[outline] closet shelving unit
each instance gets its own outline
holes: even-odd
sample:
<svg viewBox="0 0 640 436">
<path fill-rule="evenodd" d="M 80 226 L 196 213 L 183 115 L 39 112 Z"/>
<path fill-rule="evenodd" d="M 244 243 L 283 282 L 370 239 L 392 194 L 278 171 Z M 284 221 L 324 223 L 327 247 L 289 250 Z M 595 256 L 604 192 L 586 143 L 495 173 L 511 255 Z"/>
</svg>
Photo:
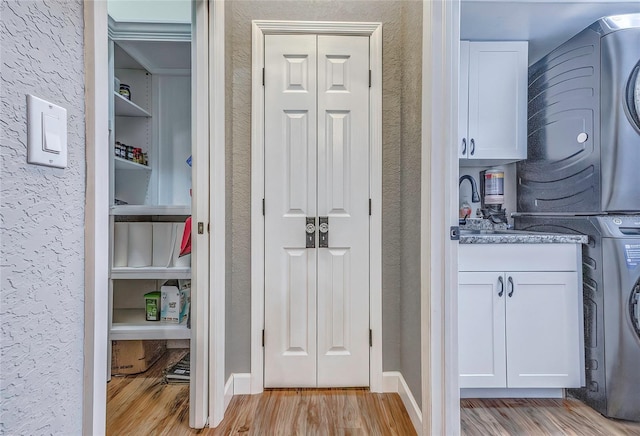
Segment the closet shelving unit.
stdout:
<svg viewBox="0 0 640 436">
<path fill-rule="evenodd" d="M 166 280 L 191 279 L 191 267 L 142 267 L 114 266 L 115 223 L 120 222 L 183 222 L 190 213 L 191 168 L 185 162 L 191 153 L 190 88 L 190 26 L 180 24 L 120 23 L 109 19 L 110 81 L 110 143 L 111 149 L 109 186 L 111 202 L 110 215 L 109 340 L 190 340 L 191 330 L 184 324 L 174 324 L 145 320 L 144 293 L 158 290 Z M 115 156 L 115 141 L 141 148 L 148 156 L 148 166 Z M 131 99 L 121 96 L 116 88 L 115 77 L 131 87 Z"/>
</svg>

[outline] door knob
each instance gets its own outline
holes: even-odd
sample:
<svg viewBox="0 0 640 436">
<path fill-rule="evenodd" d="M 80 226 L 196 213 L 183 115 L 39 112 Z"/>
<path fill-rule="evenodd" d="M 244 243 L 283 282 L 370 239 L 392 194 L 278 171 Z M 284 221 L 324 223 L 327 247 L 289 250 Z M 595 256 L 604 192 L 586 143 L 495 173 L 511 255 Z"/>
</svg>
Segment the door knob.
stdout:
<svg viewBox="0 0 640 436">
<path fill-rule="evenodd" d="M 328 217 L 319 217 L 319 248 L 329 248 L 329 226 Z"/>
<path fill-rule="evenodd" d="M 315 234 L 316 230 L 315 221 L 315 217 L 307 217 L 306 220 L 305 233 L 306 231 L 306 248 L 315 248 Z"/>
</svg>

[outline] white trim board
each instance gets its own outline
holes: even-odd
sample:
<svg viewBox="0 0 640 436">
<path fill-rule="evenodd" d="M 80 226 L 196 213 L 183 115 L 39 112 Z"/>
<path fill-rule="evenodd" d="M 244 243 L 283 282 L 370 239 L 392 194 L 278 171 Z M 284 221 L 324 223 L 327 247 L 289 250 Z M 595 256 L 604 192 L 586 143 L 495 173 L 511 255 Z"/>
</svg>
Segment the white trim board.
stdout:
<svg viewBox="0 0 640 436">
<path fill-rule="evenodd" d="M 458 163 L 456 141 L 457 136 L 460 17 L 460 0 L 424 0 L 423 5 L 422 113 L 421 233 L 421 313 L 423 434 L 456 436 L 460 434 L 457 337 L 457 292 L 448 292 L 457 288 L 457 254 L 458 244 L 449 239 L 449 227 L 458 225 L 457 214 Z"/>
<path fill-rule="evenodd" d="M 225 217 L 225 114 L 225 37 L 224 16 L 225 2 L 221 0 L 215 1 L 209 0 L 209 112 L 210 145 L 211 149 L 209 158 L 210 184 L 209 218 L 210 224 L 209 250 L 210 254 L 209 265 L 209 280 L 210 297 L 209 314 L 211 331 L 209 341 L 209 426 L 215 427 L 222 421 L 226 407 L 224 395 L 225 353 L 225 289 L 226 284 L 225 251 L 226 222 Z"/>
<path fill-rule="evenodd" d="M 210 82 L 209 41 L 210 20 L 209 0 L 196 0 L 192 6 L 192 20 L 193 36 L 191 44 L 192 73 L 191 84 L 191 108 L 192 144 L 192 199 L 191 203 L 192 221 L 191 235 L 192 245 L 191 281 L 192 285 L 191 298 L 191 378 L 189 386 L 189 426 L 193 428 L 204 428 L 209 422 L 209 405 L 210 393 L 223 383 L 224 379 L 210 378 L 211 339 L 210 332 L 211 283 L 210 232 L 199 232 L 198 228 L 202 223 L 203 228 L 209 226 L 211 205 L 210 178 L 211 138 L 209 88 Z M 211 256 L 220 254 L 211 252 Z"/>
<path fill-rule="evenodd" d="M 251 394 L 251 373 L 232 373 L 229 377 L 224 387 L 224 412 L 227 409 L 234 395 L 246 395 Z"/>
<path fill-rule="evenodd" d="M 423 434 L 422 421 L 422 412 L 417 403 L 405 380 L 400 372 L 394 371 L 387 372 L 383 372 L 383 392 L 388 393 L 398 393 L 409 415 L 413 425 L 416 431 L 419 436 Z"/>
<path fill-rule="evenodd" d="M 564 389 L 560 388 L 465 388 L 460 390 L 460 398 L 565 398 Z"/>
<path fill-rule="evenodd" d="M 224 409 L 225 413 L 233 397 L 234 393 L 234 385 L 233 374 L 231 374 L 227 380 L 224 387 Z M 212 427 L 216 427 L 214 426 L 212 425 Z"/>
<path fill-rule="evenodd" d="M 251 171 L 251 393 L 261 393 L 264 385 L 263 376 L 264 360 L 262 344 L 262 331 L 264 327 L 264 217 L 262 213 L 262 201 L 264 197 L 264 90 L 262 86 L 262 70 L 264 66 L 264 34 L 335 34 L 368 36 L 370 40 L 370 66 L 372 73 L 372 84 L 370 91 L 370 196 L 372 203 L 370 221 L 370 327 L 373 333 L 370 351 L 370 391 L 382 392 L 382 185 L 382 23 L 318 22 L 272 21 L 253 20 L 252 25 L 252 64 Z"/>
<path fill-rule="evenodd" d="M 103 182 L 109 178 L 109 137 L 104 129 L 108 124 L 109 96 L 108 75 L 107 2 L 84 2 L 85 101 L 86 183 L 85 206 L 85 252 L 84 331 L 83 403 L 82 420 L 82 433 L 88 435 L 103 435 L 106 431 L 106 396 L 108 367 L 109 291 L 108 278 L 109 236 L 109 184 Z"/>
</svg>

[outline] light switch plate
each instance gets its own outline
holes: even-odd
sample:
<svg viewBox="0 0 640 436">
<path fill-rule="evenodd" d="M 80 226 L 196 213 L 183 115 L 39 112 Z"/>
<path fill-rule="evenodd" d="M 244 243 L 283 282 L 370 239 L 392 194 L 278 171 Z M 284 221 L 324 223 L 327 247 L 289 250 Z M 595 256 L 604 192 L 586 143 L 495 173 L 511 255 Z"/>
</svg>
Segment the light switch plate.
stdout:
<svg viewBox="0 0 640 436">
<path fill-rule="evenodd" d="M 67 113 L 66 109 L 32 95 L 27 95 L 27 127 L 28 136 L 27 163 L 62 168 L 67 168 Z"/>
</svg>

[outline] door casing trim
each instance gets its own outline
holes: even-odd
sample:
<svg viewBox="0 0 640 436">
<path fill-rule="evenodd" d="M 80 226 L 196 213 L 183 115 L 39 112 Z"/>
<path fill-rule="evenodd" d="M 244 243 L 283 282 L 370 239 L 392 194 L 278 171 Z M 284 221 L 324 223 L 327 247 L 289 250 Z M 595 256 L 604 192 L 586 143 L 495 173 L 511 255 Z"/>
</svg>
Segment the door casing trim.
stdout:
<svg viewBox="0 0 640 436">
<path fill-rule="evenodd" d="M 334 34 L 354 36 L 368 36 L 370 40 L 369 50 L 371 75 L 369 118 L 370 122 L 370 151 L 369 186 L 372 205 L 370 220 L 370 278 L 370 327 L 373 332 L 370 354 L 370 392 L 382 392 L 382 255 L 382 97 L 382 23 L 288 21 L 254 20 L 252 24 L 252 60 L 251 181 L 251 394 L 261 393 L 264 388 L 263 370 L 264 360 L 262 341 L 262 331 L 264 327 L 264 219 L 262 213 L 262 201 L 264 197 L 264 97 L 262 82 L 262 70 L 264 66 L 264 34 Z"/>
<path fill-rule="evenodd" d="M 85 206 L 85 239 L 84 340 L 82 434 L 100 436 L 106 433 L 106 421 L 108 358 L 107 354 L 109 325 L 108 307 L 109 247 L 109 185 L 105 183 L 109 175 L 108 112 L 109 103 L 108 56 L 108 14 L 106 2 L 84 1 L 85 111 L 86 181 Z M 190 426 L 201 429 L 207 424 L 208 416 L 207 401 L 211 402 L 213 416 L 220 420 L 223 413 L 224 375 L 224 330 L 217 330 L 211 336 L 203 324 L 209 316 L 207 304 L 193 329 L 198 331 L 194 336 L 200 351 L 217 366 L 210 371 L 215 377 L 200 383 L 198 393 L 205 406 L 190 417 Z M 213 297 L 224 295 L 224 273 L 224 219 L 212 223 L 212 235 L 218 239 L 211 241 L 212 282 L 215 286 Z M 216 199 L 224 197 L 224 135 L 216 134 L 213 138 L 211 191 Z M 208 0 L 194 0 L 194 6 L 199 8 L 199 24 L 193 30 L 194 36 L 209 37 L 207 27 L 203 27 L 209 20 L 204 16 L 215 12 L 213 25 L 224 21 L 224 2 Z M 205 79 L 209 81 L 209 51 L 204 49 L 194 52 L 193 69 L 198 69 Z M 217 125 L 224 125 L 224 99 L 216 99 L 212 112 Z M 216 301 L 213 326 L 224 325 L 224 303 Z M 224 76 L 218 73 L 211 76 L 211 90 L 224 90 Z M 217 212 L 212 217 L 224 216 L 224 202 L 217 201 L 210 206 Z M 210 36 L 216 47 L 223 43 L 223 35 L 218 32 Z M 209 197 L 205 196 L 198 210 L 209 207 Z M 207 338 L 210 338 L 215 354 L 209 355 Z M 195 288 L 195 292 L 208 294 L 208 287 Z M 208 123 L 199 123 L 206 128 L 205 135 L 208 143 Z M 200 379 L 210 373 L 204 367 Z M 208 269 L 202 269 L 208 276 Z"/>
</svg>

